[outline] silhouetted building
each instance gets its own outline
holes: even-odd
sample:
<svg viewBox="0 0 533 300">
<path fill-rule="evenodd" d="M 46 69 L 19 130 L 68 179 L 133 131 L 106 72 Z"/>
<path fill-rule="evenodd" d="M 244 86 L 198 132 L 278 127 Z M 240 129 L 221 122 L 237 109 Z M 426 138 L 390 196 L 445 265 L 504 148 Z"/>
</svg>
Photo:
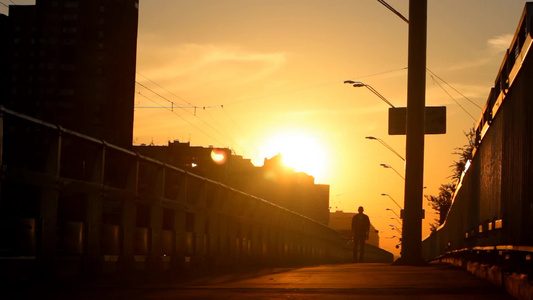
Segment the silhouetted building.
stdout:
<svg viewBox="0 0 533 300">
<path fill-rule="evenodd" d="M 345 238 L 351 238 L 351 223 L 353 216 L 357 213 L 346 213 L 342 211 L 338 210 L 334 212 L 330 212 L 329 227 L 341 233 Z M 379 247 L 379 237 L 378 230 L 370 223 L 369 238 L 366 243 L 374 246 Z"/>
<path fill-rule="evenodd" d="M 0 66 L 1 77 L 6 79 L 0 83 L 0 104 L 8 108 L 109 142 L 127 148 L 131 147 L 133 135 L 133 117 L 138 11 L 138 0 L 115 0 L 111 1 L 97 0 L 86 1 L 80 0 L 37 0 L 34 6 L 9 5 L 9 16 L 0 18 L 1 57 Z"/>
<path fill-rule="evenodd" d="M 244 160 L 239 156 L 233 156 L 230 149 L 223 148 L 192 146 L 188 142 L 184 143 L 177 141 L 169 142 L 167 146 L 145 145 L 133 146 L 134 151 L 138 152 L 143 155 L 153 158 L 204 177 L 227 184 L 230 173 L 230 166 L 237 163 L 238 160 L 248 168 L 254 168 L 250 160 Z"/>
<path fill-rule="evenodd" d="M 314 177 L 302 172 L 296 172 L 283 164 L 281 155 L 277 155 L 269 159 L 265 158 L 263 167 L 258 168 L 257 172 L 251 176 L 246 176 L 243 181 L 243 185 L 238 188 L 277 204 L 290 210 L 304 215 L 325 225 L 329 223 L 329 185 L 314 184 Z"/>
<path fill-rule="evenodd" d="M 323 224 L 327 225 L 329 220 L 329 185 L 314 184 L 314 177 L 301 172 L 296 172 L 282 164 L 280 155 L 265 160 L 263 167 L 255 167 L 249 159 L 245 159 L 241 156 L 232 155 L 230 149 L 224 148 L 190 146 L 190 143 L 168 142 L 168 146 L 142 145 L 133 147 L 134 151 L 204 177 L 217 181 L 241 191 L 256 196 L 303 215 Z"/>
</svg>

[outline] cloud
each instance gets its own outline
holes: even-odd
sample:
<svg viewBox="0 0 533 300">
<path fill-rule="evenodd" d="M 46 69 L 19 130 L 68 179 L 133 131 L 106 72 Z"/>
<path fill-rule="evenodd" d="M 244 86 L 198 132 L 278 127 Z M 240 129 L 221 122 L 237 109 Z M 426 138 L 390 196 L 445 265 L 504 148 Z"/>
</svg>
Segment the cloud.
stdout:
<svg viewBox="0 0 533 300">
<path fill-rule="evenodd" d="M 501 57 L 500 55 L 507 50 L 511 42 L 514 35 L 512 34 L 503 34 L 488 39 L 486 43 L 488 47 L 482 51 L 478 56 L 462 62 L 450 67 L 449 70 L 455 71 L 462 70 L 470 69 L 474 69 L 490 65 L 495 59 L 497 60 Z"/>
<path fill-rule="evenodd" d="M 500 35 L 489 39 L 487 42 L 488 45 L 491 50 L 498 53 L 502 52 L 508 49 L 514 35 L 512 34 L 503 34 L 505 35 Z"/>
<path fill-rule="evenodd" d="M 280 52 L 269 53 L 248 50 L 234 45 L 196 44 L 181 44 L 170 46 L 163 46 L 147 43 L 139 46 L 139 51 L 144 55 L 138 55 L 145 60 L 139 62 L 139 71 L 149 73 L 148 77 L 157 82 L 166 82 L 174 84 L 204 85 L 219 82 L 233 85 L 262 79 L 280 70 L 287 61 L 287 54 Z"/>
</svg>

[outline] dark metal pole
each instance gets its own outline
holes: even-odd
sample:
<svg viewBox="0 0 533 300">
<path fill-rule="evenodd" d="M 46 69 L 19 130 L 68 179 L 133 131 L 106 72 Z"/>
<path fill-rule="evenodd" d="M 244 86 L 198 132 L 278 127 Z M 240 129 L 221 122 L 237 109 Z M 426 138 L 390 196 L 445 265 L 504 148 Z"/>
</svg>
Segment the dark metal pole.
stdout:
<svg viewBox="0 0 533 300">
<path fill-rule="evenodd" d="M 425 89 L 427 22 L 427 0 L 409 0 L 409 31 L 408 54 L 408 74 L 406 148 L 406 166 L 403 228 L 402 249 L 401 259 L 399 263 L 409 265 L 419 265 L 423 263 L 421 247 L 422 231 L 422 220 L 423 212 L 422 208 L 423 190 L 424 152 L 425 96 Z"/>
</svg>

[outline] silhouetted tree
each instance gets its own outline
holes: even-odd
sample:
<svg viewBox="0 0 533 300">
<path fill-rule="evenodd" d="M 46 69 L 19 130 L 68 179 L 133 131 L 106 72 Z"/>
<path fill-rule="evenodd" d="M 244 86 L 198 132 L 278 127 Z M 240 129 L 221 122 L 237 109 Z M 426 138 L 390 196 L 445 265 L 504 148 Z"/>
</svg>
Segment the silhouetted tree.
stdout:
<svg viewBox="0 0 533 300">
<path fill-rule="evenodd" d="M 472 127 L 469 131 L 464 133 L 468 140 L 468 144 L 463 146 L 464 147 L 459 147 L 455 148 L 456 152 L 452 153 L 459 155 L 459 160 L 454 162 L 450 167 L 453 169 L 452 174 L 450 177 L 457 182 L 460 180 L 461 176 L 464 171 L 467 162 L 472 159 L 472 155 L 473 149 L 475 145 L 475 131 Z"/>
<path fill-rule="evenodd" d="M 439 188 L 439 192 L 438 196 L 428 195 L 424 195 L 429 202 L 432 208 L 439 213 L 439 218 L 434 220 L 437 222 L 430 224 L 431 231 L 436 230 L 440 225 L 444 223 L 448 212 L 451 206 L 454 193 L 456 189 L 456 183 L 449 183 L 447 184 L 442 184 Z"/>
<path fill-rule="evenodd" d="M 429 195 L 425 195 L 432 208 L 438 212 L 440 218 L 435 219 L 435 223 L 430 224 L 431 231 L 435 231 L 445 220 L 452 203 L 452 201 L 457 185 L 465 169 L 467 162 L 471 160 L 474 146 L 475 146 L 475 131 L 472 127 L 469 131 L 464 133 L 468 140 L 468 144 L 461 147 L 455 148 L 456 152 L 452 153 L 459 155 L 459 159 L 450 166 L 452 169 L 452 183 L 442 184 L 439 188 L 439 192 L 438 196 Z"/>
</svg>

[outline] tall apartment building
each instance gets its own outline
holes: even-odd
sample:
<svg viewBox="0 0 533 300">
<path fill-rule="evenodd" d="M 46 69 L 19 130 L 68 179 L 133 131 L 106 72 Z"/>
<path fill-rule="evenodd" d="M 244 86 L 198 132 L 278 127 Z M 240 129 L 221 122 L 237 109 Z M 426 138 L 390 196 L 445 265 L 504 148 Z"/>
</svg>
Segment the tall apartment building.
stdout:
<svg viewBox="0 0 533 300">
<path fill-rule="evenodd" d="M 1 16 L 0 24 L 3 40 L 0 47 L 0 53 L 4 54 L 0 59 L 0 77 L 5 79 L 0 84 L 0 104 L 8 108 L 48 122 L 92 136 L 123 147 L 131 147 L 133 136 L 133 120 L 138 13 L 139 0 L 37 0 L 34 6 L 9 5 L 9 17 Z"/>
</svg>

